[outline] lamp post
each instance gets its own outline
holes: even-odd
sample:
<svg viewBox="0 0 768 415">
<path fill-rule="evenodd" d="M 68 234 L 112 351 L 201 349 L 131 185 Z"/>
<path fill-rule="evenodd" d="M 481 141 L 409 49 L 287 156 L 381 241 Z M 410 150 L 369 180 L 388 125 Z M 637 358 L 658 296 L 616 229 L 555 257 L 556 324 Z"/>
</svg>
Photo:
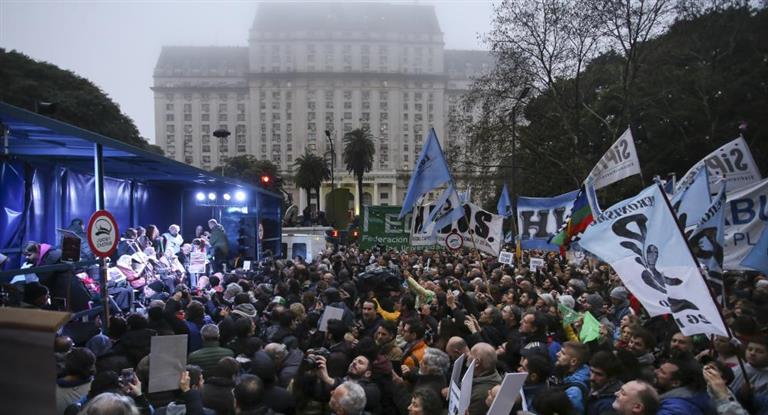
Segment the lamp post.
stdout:
<svg viewBox="0 0 768 415">
<path fill-rule="evenodd" d="M 213 134 L 215 137 L 219 138 L 219 161 L 221 164 L 221 175 L 224 176 L 224 166 L 221 155 L 221 147 L 223 144 L 224 139 L 225 139 L 232 134 L 227 130 L 223 128 L 221 128 L 214 131 Z"/>
<path fill-rule="evenodd" d="M 335 174 L 334 170 L 336 154 L 335 152 L 333 140 L 332 139 L 330 130 L 325 130 L 324 133 L 328 140 L 330 146 L 331 158 L 331 189 L 334 190 L 335 188 L 335 183 L 334 178 Z"/>
</svg>

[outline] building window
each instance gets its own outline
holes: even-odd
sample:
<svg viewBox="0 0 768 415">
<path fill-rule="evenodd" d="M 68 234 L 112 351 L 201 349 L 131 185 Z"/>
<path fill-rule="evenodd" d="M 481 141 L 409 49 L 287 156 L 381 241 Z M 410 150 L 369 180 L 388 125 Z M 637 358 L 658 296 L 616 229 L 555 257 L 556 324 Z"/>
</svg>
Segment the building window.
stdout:
<svg viewBox="0 0 768 415">
<path fill-rule="evenodd" d="M 186 113 L 188 114 L 184 114 L 184 121 L 187 122 L 191 122 L 192 120 L 192 114 Z"/>
<path fill-rule="evenodd" d="M 173 111 L 174 109 L 174 104 L 172 103 L 167 103 L 166 106 L 166 110 L 169 111 Z"/>
<path fill-rule="evenodd" d="M 202 156 L 202 162 L 205 164 L 210 164 L 211 160 L 211 157 L 209 155 L 206 155 Z"/>
<path fill-rule="evenodd" d="M 245 153 L 246 151 L 246 146 L 244 145 L 238 145 L 237 148 L 237 152 L 241 153 Z"/>
<path fill-rule="evenodd" d="M 211 151 L 211 147 L 208 143 L 208 145 L 202 145 L 202 152 L 209 152 Z"/>
<path fill-rule="evenodd" d="M 201 121 L 205 121 L 206 122 L 210 121 L 210 114 L 206 113 L 202 113 L 204 114 L 201 114 Z"/>
<path fill-rule="evenodd" d="M 380 199 L 388 199 L 389 197 L 389 196 L 388 192 L 381 192 L 380 195 Z"/>
<path fill-rule="evenodd" d="M 166 121 L 169 122 L 173 122 L 174 120 L 174 114 L 166 114 Z"/>
<path fill-rule="evenodd" d="M 224 113 L 220 113 L 219 115 L 218 113 L 218 121 L 228 121 L 227 116 L 228 115 Z"/>
<path fill-rule="evenodd" d="M 190 114 L 192 111 L 192 105 L 188 103 L 185 103 L 183 109 L 183 110 L 185 114 Z"/>
<path fill-rule="evenodd" d="M 219 113 L 223 113 L 227 112 L 227 105 L 226 103 L 222 103 L 220 104 L 219 105 Z"/>
<path fill-rule="evenodd" d="M 170 124 L 166 126 L 166 132 L 169 133 L 175 133 L 175 126 L 172 124 Z"/>
</svg>

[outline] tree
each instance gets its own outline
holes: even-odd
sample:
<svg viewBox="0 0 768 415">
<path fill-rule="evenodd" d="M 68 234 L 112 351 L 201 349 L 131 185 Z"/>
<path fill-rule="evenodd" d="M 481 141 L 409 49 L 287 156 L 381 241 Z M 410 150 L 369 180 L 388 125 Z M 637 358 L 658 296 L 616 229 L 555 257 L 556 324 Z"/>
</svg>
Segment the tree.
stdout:
<svg viewBox="0 0 768 415">
<path fill-rule="evenodd" d="M 44 102 L 54 103 L 56 110 L 46 114 L 50 117 L 124 142 L 144 150 L 162 154 L 162 149 L 149 143 L 141 137 L 132 119 L 122 113 L 118 105 L 111 100 L 107 95 L 91 82 L 75 74 L 48 63 L 36 61 L 21 53 L 0 48 L 0 93 L 0 100 L 34 112 L 39 103 Z"/>
<path fill-rule="evenodd" d="M 345 144 L 343 152 L 343 160 L 349 173 L 353 174 L 357 180 L 358 194 L 358 204 L 360 213 L 362 214 L 363 208 L 363 177 L 365 173 L 370 172 L 373 166 L 373 160 L 375 152 L 375 146 L 370 133 L 365 129 L 356 129 L 345 134 L 344 138 Z"/>
<path fill-rule="evenodd" d="M 303 155 L 296 158 L 294 165 L 296 168 L 294 176 L 294 182 L 298 188 L 305 189 L 308 203 L 310 203 L 310 198 L 311 190 L 316 190 L 316 198 L 318 211 L 320 206 L 320 188 L 323 182 L 330 179 L 331 173 L 326 161 L 321 157 L 311 152 L 307 149 Z"/>
<path fill-rule="evenodd" d="M 269 160 L 259 160 L 254 156 L 249 154 L 247 155 L 240 155 L 228 158 L 225 161 L 222 172 L 222 167 L 213 168 L 211 172 L 218 174 L 223 172 L 223 176 L 236 178 L 245 182 L 257 185 L 264 185 L 261 181 L 261 176 L 269 176 L 271 180 L 270 188 L 282 192 L 282 188 L 283 182 L 280 173 L 279 167 Z"/>
</svg>

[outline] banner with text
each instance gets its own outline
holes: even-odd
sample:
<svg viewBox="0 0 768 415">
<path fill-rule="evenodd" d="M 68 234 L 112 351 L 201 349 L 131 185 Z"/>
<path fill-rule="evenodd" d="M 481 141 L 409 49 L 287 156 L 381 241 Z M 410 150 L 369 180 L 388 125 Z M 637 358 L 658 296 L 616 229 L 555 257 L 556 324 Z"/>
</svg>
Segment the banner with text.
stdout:
<svg viewBox="0 0 768 415">
<path fill-rule="evenodd" d="M 744 258 L 757 243 L 763 230 L 768 222 L 768 179 L 764 179 L 755 184 L 732 191 L 727 192 L 725 212 L 724 262 L 723 269 L 728 270 L 746 270 L 750 269 L 740 264 Z"/>
<path fill-rule="evenodd" d="M 578 191 L 578 190 L 550 198 L 518 197 L 517 208 L 517 218 L 518 230 L 521 240 L 523 249 L 539 249 L 559 252 L 559 246 L 547 242 L 562 226 L 572 207 Z"/>
<path fill-rule="evenodd" d="M 727 191 L 733 191 L 752 184 L 761 180 L 761 175 L 749 148 L 743 137 L 739 137 L 714 151 L 693 166 L 683 177 L 680 183 L 685 183 L 688 176 L 695 175 L 698 168 L 702 165 L 707 167 L 710 191 L 713 195 L 718 193 L 723 183 L 727 183 Z M 721 180 L 725 175 L 725 181 Z"/>
<path fill-rule="evenodd" d="M 407 214 L 403 219 L 398 219 L 401 208 L 400 206 L 366 206 L 364 210 L 360 244 L 360 249 L 371 249 L 377 245 L 381 245 L 399 250 L 408 249 L 410 242 L 410 237 L 411 215 Z"/>
<path fill-rule="evenodd" d="M 434 229 L 434 223 L 428 223 L 429 214 L 435 205 L 415 206 L 413 212 L 413 218 L 411 226 L 411 246 L 425 246 L 439 244 L 443 246 L 446 236 L 454 230 L 462 236 L 464 247 L 472 249 L 476 246 L 478 250 L 495 256 L 499 255 L 503 243 L 502 236 L 503 217 L 484 210 L 475 204 L 468 203 L 464 205 L 465 216 L 449 225 L 438 230 Z"/>
<path fill-rule="evenodd" d="M 588 176 L 593 179 L 594 189 L 599 189 L 635 174 L 641 174 L 641 169 L 631 130 L 627 129 L 611 147 L 606 152 L 592 170 Z"/>
</svg>

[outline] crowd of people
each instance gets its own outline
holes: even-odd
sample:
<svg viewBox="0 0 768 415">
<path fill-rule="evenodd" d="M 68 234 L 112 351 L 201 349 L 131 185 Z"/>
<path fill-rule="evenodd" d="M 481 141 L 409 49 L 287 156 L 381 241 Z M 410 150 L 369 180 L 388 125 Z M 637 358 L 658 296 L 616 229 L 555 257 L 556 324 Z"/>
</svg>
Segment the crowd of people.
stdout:
<svg viewBox="0 0 768 415">
<path fill-rule="evenodd" d="M 109 324 L 97 323 L 93 331 L 73 337 L 62 334 L 54 340 L 59 374 L 57 382 L 57 414 L 323 414 L 446 414 L 449 397 L 449 377 L 457 360 L 464 355 L 462 371 L 475 362 L 468 415 L 486 415 L 505 373 L 524 372 L 528 374 L 514 410 L 538 414 L 725 414 L 768 413 L 768 342 L 766 338 L 768 278 L 758 273 L 728 275 L 723 314 L 734 338 L 683 335 L 669 317 L 649 317 L 610 267 L 591 258 L 569 262 L 554 253 L 525 251 L 516 269 L 477 252 L 364 250 L 351 246 L 321 253 L 309 264 L 301 258 L 265 260 L 256 272 L 239 269 L 202 275 L 195 281 L 175 284 L 173 291 L 149 299 L 145 310 L 111 316 Z M 174 392 L 147 393 L 151 336 L 188 334 L 188 361 Z M 600 322 L 599 338 L 581 343 L 578 334 L 587 311 Z M 319 322 L 328 306 L 343 310 L 340 319 L 330 319 L 321 331 Z M 544 266 L 532 271 L 527 267 L 531 257 L 544 258 Z M 577 313 L 566 318 L 564 309 Z"/>
</svg>

